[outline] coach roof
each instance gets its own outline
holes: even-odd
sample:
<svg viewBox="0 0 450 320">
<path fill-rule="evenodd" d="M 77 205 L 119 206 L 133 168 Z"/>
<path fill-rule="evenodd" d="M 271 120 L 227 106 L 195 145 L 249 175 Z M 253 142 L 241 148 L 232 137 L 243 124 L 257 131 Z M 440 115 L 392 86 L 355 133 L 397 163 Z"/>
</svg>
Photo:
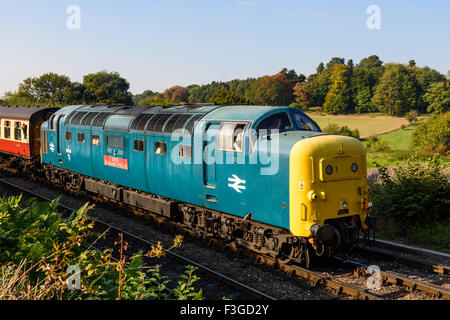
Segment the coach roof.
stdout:
<svg viewBox="0 0 450 320">
<path fill-rule="evenodd" d="M 20 119 L 25 120 L 30 120 L 33 115 L 36 115 L 42 113 L 46 113 L 50 111 L 55 111 L 59 109 L 57 108 L 45 107 L 17 107 L 19 106 L 12 107 L 4 106 L 0 106 L 0 118 Z"/>
</svg>

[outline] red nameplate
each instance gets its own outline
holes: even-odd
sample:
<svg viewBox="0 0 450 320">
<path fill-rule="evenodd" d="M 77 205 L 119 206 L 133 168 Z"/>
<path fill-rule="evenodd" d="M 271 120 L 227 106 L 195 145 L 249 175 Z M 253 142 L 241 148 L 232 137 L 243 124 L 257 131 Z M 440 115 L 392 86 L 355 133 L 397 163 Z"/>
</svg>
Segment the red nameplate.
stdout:
<svg viewBox="0 0 450 320">
<path fill-rule="evenodd" d="M 128 170 L 128 160 L 126 159 L 108 156 L 106 155 L 104 155 L 104 165 L 109 166 L 110 166 L 126 170 Z"/>
</svg>

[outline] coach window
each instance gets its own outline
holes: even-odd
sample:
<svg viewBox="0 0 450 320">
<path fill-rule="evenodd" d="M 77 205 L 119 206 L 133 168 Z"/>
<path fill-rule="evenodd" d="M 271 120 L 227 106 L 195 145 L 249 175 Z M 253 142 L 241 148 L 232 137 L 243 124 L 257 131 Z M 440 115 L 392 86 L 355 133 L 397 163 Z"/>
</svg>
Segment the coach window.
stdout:
<svg viewBox="0 0 450 320">
<path fill-rule="evenodd" d="M 218 149 L 224 151 L 239 152 L 243 152 L 244 135 L 244 131 L 246 124 L 244 123 L 223 123 L 220 128 L 218 136 Z"/>
<path fill-rule="evenodd" d="M 156 154 L 165 155 L 167 154 L 167 144 L 164 142 L 155 142 L 155 152 Z"/>
<path fill-rule="evenodd" d="M 293 113 L 296 124 L 299 130 L 318 131 L 319 131 L 317 127 L 307 118 L 303 115 L 295 112 Z"/>
<path fill-rule="evenodd" d="M 14 140 L 20 141 L 22 140 L 21 137 L 21 122 L 18 121 L 14 123 Z"/>
<path fill-rule="evenodd" d="M 71 131 L 66 131 L 66 141 L 71 141 L 72 139 L 72 135 Z"/>
<path fill-rule="evenodd" d="M 142 140 L 134 140 L 134 150 L 139 152 L 143 152 L 144 150 L 144 141 Z"/>
<path fill-rule="evenodd" d="M 98 146 L 99 144 L 99 136 L 97 135 L 92 135 L 92 145 Z"/>
<path fill-rule="evenodd" d="M 83 133 L 78 133 L 78 142 L 83 143 L 85 142 L 85 134 Z"/>
<path fill-rule="evenodd" d="M 4 121 L 4 139 L 10 139 L 11 135 L 11 130 L 10 125 L 11 127 L 11 123 L 8 119 L 7 121 Z"/>
<path fill-rule="evenodd" d="M 22 127 L 23 135 L 24 140 L 27 140 L 28 138 L 28 125 L 26 123 L 22 123 Z"/>
</svg>

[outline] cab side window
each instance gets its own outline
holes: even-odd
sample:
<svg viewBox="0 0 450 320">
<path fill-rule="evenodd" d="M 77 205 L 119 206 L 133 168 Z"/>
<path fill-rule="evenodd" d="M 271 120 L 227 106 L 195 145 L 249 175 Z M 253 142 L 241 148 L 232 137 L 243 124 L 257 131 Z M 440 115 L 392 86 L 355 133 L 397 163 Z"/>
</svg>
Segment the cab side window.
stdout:
<svg viewBox="0 0 450 320">
<path fill-rule="evenodd" d="M 257 130 L 257 135 L 264 134 L 265 131 L 268 134 L 270 134 L 272 130 L 274 130 L 285 131 L 293 128 L 293 126 L 287 112 L 282 112 L 284 113 L 278 113 L 271 116 L 265 119 L 258 125 Z M 261 130 L 266 130 L 261 132 L 260 133 Z"/>
<path fill-rule="evenodd" d="M 218 149 L 224 151 L 239 152 L 243 152 L 244 148 L 244 130 L 246 126 L 246 123 L 223 123 L 219 129 L 218 138 Z"/>
<path fill-rule="evenodd" d="M 301 130 L 315 131 L 319 131 L 319 129 L 307 118 L 303 115 L 299 113 L 294 112 L 293 115 L 298 129 Z"/>
</svg>

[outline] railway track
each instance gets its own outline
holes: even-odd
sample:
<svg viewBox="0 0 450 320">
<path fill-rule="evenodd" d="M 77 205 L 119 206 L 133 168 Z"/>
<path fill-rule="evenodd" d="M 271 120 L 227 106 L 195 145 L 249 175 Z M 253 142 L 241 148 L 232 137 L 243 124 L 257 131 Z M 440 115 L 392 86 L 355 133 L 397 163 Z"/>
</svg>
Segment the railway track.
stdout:
<svg viewBox="0 0 450 320">
<path fill-rule="evenodd" d="M 277 268 L 288 274 L 292 277 L 305 279 L 314 286 L 323 286 L 329 288 L 338 296 L 349 296 L 357 299 L 374 300 L 383 300 L 383 296 L 365 288 L 344 282 L 335 277 L 319 272 L 312 271 L 298 266 L 286 264 L 271 257 L 258 255 L 246 249 L 226 246 L 229 249 L 252 258 L 258 263 Z M 392 272 L 388 272 L 382 271 L 383 283 L 385 285 L 403 286 L 411 290 L 421 291 L 431 295 L 435 298 L 442 299 L 449 299 L 449 294 L 448 290 L 420 281 L 408 278 L 408 276 Z M 220 274 L 215 274 L 214 278 L 220 278 L 227 283 L 257 299 L 273 299 L 273 298 L 251 288 L 241 285 L 239 282 L 232 279 L 227 279 Z M 150 216 L 153 221 L 166 226 L 170 229 L 179 231 L 193 236 L 198 237 L 194 232 L 181 228 L 178 224 L 158 215 L 150 213 L 146 213 L 146 217 Z M 363 269 L 367 270 L 368 265 L 362 265 L 361 263 L 347 259 L 341 259 L 340 262 L 353 267 L 358 271 L 353 274 L 360 276 L 366 276 L 368 272 L 363 272 Z M 188 264 L 195 265 L 203 272 L 210 273 L 207 267 L 202 268 L 200 264 L 195 264 L 195 262 L 183 257 L 176 257 L 176 253 L 174 257 Z M 0 183 L 5 183 L 14 188 L 18 188 L 23 190 L 23 192 L 30 193 L 30 191 L 2 179 L 0 179 Z M 224 243 L 216 239 L 210 239 L 210 242 L 219 246 L 224 247 Z M 144 239 L 138 239 L 136 240 L 147 245 L 154 245 L 156 244 Z M 129 234 L 124 230 L 114 227 L 115 229 L 124 234 Z M 89 195 L 90 198 L 101 202 L 101 199 Z M 35 197 L 43 199 L 41 195 L 35 194 Z M 135 237 L 131 233 L 129 237 Z M 48 201 L 52 199 L 44 199 Z"/>
<path fill-rule="evenodd" d="M 417 290 L 431 295 L 435 298 L 440 299 L 450 299 L 450 291 L 440 286 L 439 286 L 419 280 L 413 279 L 407 275 L 392 271 L 377 270 L 380 281 L 384 285 L 388 285 L 401 286 L 405 287 L 409 291 L 413 291 Z M 359 262 L 351 259 L 347 259 L 340 257 L 335 257 L 333 258 L 344 264 L 347 264 L 351 266 L 356 268 L 354 271 L 355 274 L 363 276 L 367 275 L 370 265 Z"/>
<path fill-rule="evenodd" d="M 202 274 L 207 276 L 210 280 L 217 281 L 229 288 L 233 288 L 232 291 L 236 291 L 235 295 L 246 300 L 252 299 L 263 300 L 276 300 L 275 298 L 234 279 L 212 269 L 202 264 L 174 252 L 170 251 L 164 249 L 165 255 L 171 259 L 176 261 L 181 264 L 186 265 L 191 265 L 197 268 Z M 141 249 L 143 245 L 145 248 L 156 247 L 157 243 L 144 239 L 129 232 L 119 227 L 97 218 L 88 215 L 88 217 L 94 221 L 96 226 L 101 226 L 106 232 L 106 229 L 117 235 L 123 235 L 128 243 L 129 245 L 131 242 L 139 244 Z M 46 201 L 51 201 L 53 200 L 38 193 L 22 187 L 0 178 L 0 183 L 8 187 L 19 191 L 41 200 Z M 62 204 L 58 204 L 58 209 L 68 214 L 78 210 Z M 102 251 L 102 249 L 97 246 L 93 246 L 94 250 Z"/>
<path fill-rule="evenodd" d="M 389 241 L 378 239 L 367 241 L 364 246 L 360 246 L 356 251 L 358 254 L 372 258 L 379 259 L 388 259 L 392 261 L 396 261 L 404 265 L 406 265 L 420 269 L 426 270 L 429 272 L 441 275 L 450 275 L 450 254 L 417 247 L 414 247 Z"/>
<path fill-rule="evenodd" d="M 396 261 L 402 264 L 421 269 L 426 270 L 433 273 L 441 275 L 450 275 L 450 266 L 440 263 L 435 263 L 431 261 L 427 260 L 423 258 L 399 254 L 399 251 L 395 251 L 377 247 L 366 247 L 357 249 L 357 253 L 365 256 L 377 258 L 382 259 L 389 259 L 392 261 Z"/>
</svg>

